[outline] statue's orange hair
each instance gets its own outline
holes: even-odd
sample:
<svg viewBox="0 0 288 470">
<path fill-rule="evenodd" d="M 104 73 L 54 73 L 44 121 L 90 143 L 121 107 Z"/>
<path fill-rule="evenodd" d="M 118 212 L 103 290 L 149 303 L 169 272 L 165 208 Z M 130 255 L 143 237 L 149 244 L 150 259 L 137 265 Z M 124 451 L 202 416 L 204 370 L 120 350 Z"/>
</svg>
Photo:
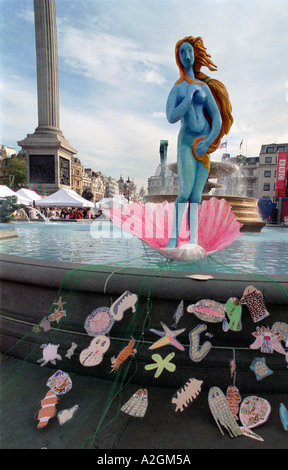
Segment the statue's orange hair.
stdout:
<svg viewBox="0 0 288 470">
<path fill-rule="evenodd" d="M 210 54 L 208 54 L 204 45 L 201 37 L 188 36 L 178 41 L 175 47 L 175 54 L 176 62 L 179 68 L 180 74 L 180 78 L 175 84 L 179 83 L 185 80 L 190 83 L 194 81 L 185 74 L 185 69 L 180 59 L 179 52 L 179 48 L 185 41 L 192 45 L 194 52 L 194 63 L 193 68 L 196 80 L 206 83 L 213 95 L 219 109 L 222 119 L 222 127 L 218 136 L 209 148 L 207 153 L 212 153 L 219 147 L 222 137 L 228 133 L 233 123 L 232 108 L 227 90 L 223 83 L 208 76 L 201 72 L 201 67 L 206 66 L 211 71 L 217 71 L 217 66 L 212 62 Z M 210 116 L 206 115 L 208 122 L 211 122 Z"/>
</svg>

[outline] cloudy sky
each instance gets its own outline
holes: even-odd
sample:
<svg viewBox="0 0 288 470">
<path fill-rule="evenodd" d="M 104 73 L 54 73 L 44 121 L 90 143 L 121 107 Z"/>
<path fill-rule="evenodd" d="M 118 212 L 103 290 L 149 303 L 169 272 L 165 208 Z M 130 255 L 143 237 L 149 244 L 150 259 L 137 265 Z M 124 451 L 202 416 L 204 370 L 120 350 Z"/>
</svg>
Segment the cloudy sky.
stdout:
<svg viewBox="0 0 288 470">
<path fill-rule="evenodd" d="M 243 139 L 243 153 L 247 156 L 258 156 L 262 144 L 288 141 L 288 63 L 287 59 L 288 41 L 288 0 L 64 0 L 56 0 L 59 64 L 60 126 L 64 135 L 76 149 L 83 165 L 118 179 L 121 173 L 125 179 L 129 176 L 140 186 L 147 186 L 148 177 L 154 174 L 159 161 L 159 145 L 161 138 L 169 141 L 168 162 L 176 161 L 177 138 L 180 123 L 172 125 L 166 121 L 165 109 L 168 93 L 179 76 L 174 57 L 175 42 L 188 35 L 202 36 L 206 47 L 219 70 L 210 74 L 224 83 L 228 89 L 233 109 L 234 123 L 228 136 L 228 152 L 233 156 L 238 155 L 240 143 Z M 20 150 L 16 142 L 33 133 L 38 124 L 36 85 L 36 63 L 33 0 L 0 0 L 1 30 L 1 112 L 0 143 Z M 218 150 L 212 155 L 212 160 L 220 160 L 223 150 Z"/>
</svg>

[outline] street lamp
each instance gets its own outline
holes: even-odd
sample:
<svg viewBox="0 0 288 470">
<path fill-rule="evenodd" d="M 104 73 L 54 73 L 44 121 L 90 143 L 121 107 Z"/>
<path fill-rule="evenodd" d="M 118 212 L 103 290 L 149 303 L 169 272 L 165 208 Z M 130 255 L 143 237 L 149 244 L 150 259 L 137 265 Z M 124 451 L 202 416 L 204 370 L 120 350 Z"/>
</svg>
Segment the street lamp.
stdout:
<svg viewBox="0 0 288 470">
<path fill-rule="evenodd" d="M 130 186 L 131 182 L 129 176 L 128 177 L 128 178 L 126 182 L 127 194 L 128 203 L 129 205 L 130 197 Z"/>
</svg>

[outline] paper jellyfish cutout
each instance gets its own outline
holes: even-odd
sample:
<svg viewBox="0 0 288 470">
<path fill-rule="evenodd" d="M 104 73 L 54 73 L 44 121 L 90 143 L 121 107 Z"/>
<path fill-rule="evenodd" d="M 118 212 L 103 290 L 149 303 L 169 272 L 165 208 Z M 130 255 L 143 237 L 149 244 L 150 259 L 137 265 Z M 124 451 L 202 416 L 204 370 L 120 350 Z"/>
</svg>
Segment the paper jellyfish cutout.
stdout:
<svg viewBox="0 0 288 470">
<path fill-rule="evenodd" d="M 151 350 L 162 347 L 168 345 L 174 346 L 176 348 L 182 351 L 186 350 L 185 349 L 179 342 L 176 338 L 179 335 L 185 331 L 185 327 L 184 329 L 176 330 L 171 330 L 162 322 L 161 321 L 161 325 L 163 329 L 163 332 L 153 329 L 149 330 L 153 332 L 162 337 L 152 345 L 148 348 Z"/>
<path fill-rule="evenodd" d="M 250 369 L 255 373 L 257 381 L 258 380 L 259 381 L 263 379 L 268 376 L 273 374 L 273 371 L 269 369 L 269 368 L 266 363 L 266 359 L 264 358 L 255 358 L 252 362 Z"/>
<path fill-rule="evenodd" d="M 241 429 L 234 418 L 230 410 L 225 396 L 221 389 L 217 387 L 213 387 L 209 390 L 208 397 L 208 401 L 210 410 L 219 429 L 222 435 L 224 435 L 222 428 L 223 427 L 227 430 L 231 438 L 237 437 L 242 435 Z"/>
<path fill-rule="evenodd" d="M 270 315 L 266 308 L 264 301 L 263 295 L 261 291 L 256 289 L 254 286 L 248 286 L 244 291 L 243 295 L 239 301 L 241 305 L 247 305 L 249 311 L 254 322 L 256 323 L 262 320 Z"/>
<path fill-rule="evenodd" d="M 175 355 L 175 353 L 174 352 L 169 354 L 163 359 L 160 354 L 156 354 L 152 355 L 152 360 L 156 363 L 152 364 L 149 364 L 145 366 L 145 370 L 149 370 L 148 371 L 156 369 L 156 371 L 154 375 L 155 378 L 157 378 L 161 375 L 164 370 L 165 369 L 170 372 L 174 372 L 176 370 L 176 366 L 175 364 L 171 362 Z"/>
<path fill-rule="evenodd" d="M 242 426 L 240 427 L 243 435 L 257 440 L 264 441 L 261 437 L 250 430 L 261 425 L 268 421 L 271 411 L 271 407 L 270 403 L 266 400 L 262 398 L 255 396 L 249 396 L 243 400 L 240 407 L 240 411 L 239 415 Z"/>
<path fill-rule="evenodd" d="M 121 411 L 133 417 L 138 417 L 143 418 L 145 415 L 147 410 L 148 404 L 148 391 L 145 389 L 140 389 L 121 407 Z"/>
<path fill-rule="evenodd" d="M 93 339 L 90 344 L 89 347 L 81 351 L 79 358 L 81 364 L 86 367 L 92 367 L 97 365 L 101 363 L 103 359 L 104 355 L 108 350 L 110 346 L 110 340 L 106 335 L 101 335 Z"/>
<path fill-rule="evenodd" d="M 35 419 L 39 421 L 38 425 L 37 426 L 38 429 L 42 429 L 47 426 L 49 420 L 55 416 L 56 414 L 56 406 L 58 402 L 59 401 L 57 396 L 50 390 L 49 390 L 43 400 L 40 401 L 39 406 L 41 406 L 41 408 L 35 415 Z"/>
<path fill-rule="evenodd" d="M 137 352 L 138 351 L 134 348 L 135 344 L 135 341 L 133 337 L 129 342 L 127 346 L 120 352 L 116 358 L 114 356 L 111 360 L 112 367 L 110 372 L 112 372 L 118 370 L 121 364 L 125 361 L 131 356 L 134 356 Z"/>
<path fill-rule="evenodd" d="M 202 389 L 203 381 L 191 378 L 182 388 L 177 391 L 172 400 L 172 404 L 176 405 L 175 412 L 180 411 L 181 412 L 198 397 Z"/>
<path fill-rule="evenodd" d="M 202 321 L 213 323 L 223 322 L 225 318 L 226 308 L 225 304 L 220 303 L 209 299 L 206 299 L 199 301 L 195 304 L 192 304 L 187 307 L 187 312 L 192 313 L 198 318 Z"/>
<path fill-rule="evenodd" d="M 130 291 L 126 290 L 111 306 L 110 309 L 110 313 L 115 316 L 114 317 L 116 321 L 119 321 L 123 319 L 123 316 L 126 311 L 126 310 L 131 309 L 134 314 L 136 310 L 136 304 L 138 300 L 138 296 L 137 295 L 130 292 Z"/>
<path fill-rule="evenodd" d="M 288 411 L 284 404 L 282 403 L 281 402 L 279 409 L 280 416 L 281 422 L 285 431 L 288 431 Z"/>
<path fill-rule="evenodd" d="M 261 328 L 257 327 L 256 332 L 252 333 L 252 334 L 256 339 L 253 344 L 249 345 L 251 349 L 260 349 L 262 353 L 272 354 L 274 350 L 281 354 L 286 355 L 286 350 L 281 346 L 281 341 L 284 337 L 278 332 L 272 328 L 266 327 L 262 326 Z"/>
<path fill-rule="evenodd" d="M 227 388 L 226 395 L 226 399 L 230 410 L 233 416 L 236 421 L 240 418 L 238 416 L 239 410 L 239 406 L 242 400 L 240 393 L 237 387 L 235 386 L 230 386 Z"/>
<path fill-rule="evenodd" d="M 203 325 L 199 325 L 194 329 L 190 332 L 189 337 L 190 345 L 189 349 L 189 353 L 190 359 L 194 362 L 199 362 L 203 360 L 209 352 L 212 347 L 212 344 L 208 341 L 207 341 L 202 345 L 200 347 L 200 336 L 202 332 L 206 331 L 207 327 L 206 325 L 202 324 Z"/>
<path fill-rule="evenodd" d="M 57 395 L 63 395 L 69 392 L 72 388 L 72 381 L 69 375 L 61 370 L 58 370 L 49 378 L 46 385 L 50 388 L 53 393 Z"/>
<path fill-rule="evenodd" d="M 237 238 L 243 235 L 240 231 L 242 224 L 237 221 L 228 202 L 224 199 L 212 198 L 199 204 L 198 219 L 198 245 L 189 245 L 189 230 L 187 221 L 188 203 L 186 209 L 186 214 L 183 218 L 179 233 L 178 244 L 177 248 L 166 248 L 172 232 L 174 213 L 174 203 L 165 202 L 156 204 L 152 203 L 143 204 L 139 202 L 130 204 L 120 207 L 114 207 L 104 212 L 116 226 L 140 239 L 152 247 L 166 258 L 175 259 L 181 261 L 189 261 L 203 258 L 216 251 L 224 248 L 228 246 Z"/>
<path fill-rule="evenodd" d="M 58 413 L 57 416 L 58 421 L 61 426 L 71 420 L 76 412 L 79 408 L 79 405 L 75 405 L 69 409 L 63 410 Z"/>
<path fill-rule="evenodd" d="M 96 336 L 105 335 L 110 331 L 115 322 L 115 316 L 110 312 L 110 308 L 106 307 L 100 307 L 93 311 L 85 320 L 84 327 L 88 335 L 96 337 Z"/>
<path fill-rule="evenodd" d="M 44 366 L 49 362 L 50 362 L 54 365 L 56 365 L 56 360 L 61 360 L 62 358 L 58 353 L 58 349 L 60 345 L 54 345 L 50 343 L 47 345 L 48 344 L 43 344 L 40 346 L 43 350 L 42 354 L 44 356 L 36 361 L 41 363 L 40 366 Z"/>
</svg>

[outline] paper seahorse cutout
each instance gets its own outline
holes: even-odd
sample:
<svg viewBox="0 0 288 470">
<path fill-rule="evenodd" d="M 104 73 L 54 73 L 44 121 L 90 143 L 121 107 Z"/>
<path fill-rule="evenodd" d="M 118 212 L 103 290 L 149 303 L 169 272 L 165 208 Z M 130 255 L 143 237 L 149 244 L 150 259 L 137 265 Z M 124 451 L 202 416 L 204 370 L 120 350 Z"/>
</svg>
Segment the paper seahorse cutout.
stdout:
<svg viewBox="0 0 288 470">
<path fill-rule="evenodd" d="M 190 344 L 189 353 L 190 359 L 194 362 L 200 362 L 209 352 L 212 347 L 212 344 L 208 341 L 206 341 L 201 347 L 200 344 L 200 334 L 205 331 L 206 331 L 207 327 L 207 326 L 203 324 L 199 324 L 195 329 L 190 332 L 189 337 Z"/>
<path fill-rule="evenodd" d="M 49 390 L 46 395 L 44 399 L 39 403 L 39 406 L 41 406 L 41 410 L 36 413 L 35 418 L 35 419 L 40 421 L 39 422 L 36 428 L 40 429 L 45 428 L 48 423 L 48 421 L 56 415 L 56 404 L 58 403 L 58 399 L 56 395 L 50 390 Z"/>
</svg>

